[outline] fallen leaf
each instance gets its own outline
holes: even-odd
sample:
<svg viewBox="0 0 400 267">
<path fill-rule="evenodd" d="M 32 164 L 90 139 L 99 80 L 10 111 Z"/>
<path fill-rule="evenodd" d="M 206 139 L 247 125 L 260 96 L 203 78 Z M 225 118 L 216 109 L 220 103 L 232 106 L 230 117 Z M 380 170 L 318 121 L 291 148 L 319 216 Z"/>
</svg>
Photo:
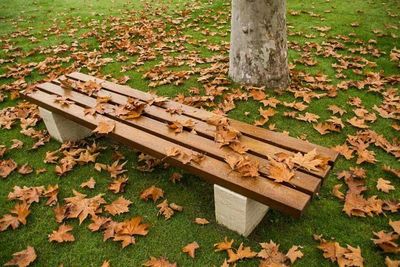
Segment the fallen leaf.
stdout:
<svg viewBox="0 0 400 267">
<path fill-rule="evenodd" d="M 13 258 L 11 260 L 4 264 L 4 266 L 15 266 L 24 267 L 28 266 L 33 262 L 36 260 L 37 256 L 34 248 L 30 246 L 28 246 L 26 250 L 24 250 L 17 252 L 13 254 Z"/>
<path fill-rule="evenodd" d="M 376 188 L 381 191 L 387 193 L 389 193 L 390 190 L 394 190 L 395 188 L 392 184 L 391 186 L 391 182 L 382 178 L 379 178 L 377 182 Z"/>
<path fill-rule="evenodd" d="M 110 204 L 105 206 L 105 210 L 109 213 L 114 216 L 117 215 L 124 213 L 129 212 L 129 205 L 133 203 L 129 200 L 128 200 L 121 196 Z"/>
<path fill-rule="evenodd" d="M 59 226 L 58 230 L 54 230 L 51 234 L 48 235 L 48 238 L 50 242 L 54 241 L 59 243 L 66 242 L 71 242 L 75 240 L 74 236 L 70 233 L 69 233 L 73 228 L 73 227 L 68 225 L 62 224 L 64 225 Z"/>
<path fill-rule="evenodd" d="M 207 219 L 203 218 L 195 218 L 195 221 L 194 221 L 196 224 L 203 225 L 209 224 L 209 221 Z"/>
<path fill-rule="evenodd" d="M 113 121 L 99 121 L 99 122 L 97 126 L 93 131 L 95 133 L 103 134 L 107 134 L 113 132 L 115 127 L 115 122 Z"/>
<path fill-rule="evenodd" d="M 182 252 L 187 253 L 191 258 L 195 258 L 195 250 L 199 248 L 199 247 L 198 243 L 194 241 L 194 242 L 191 243 L 182 248 Z"/>
<path fill-rule="evenodd" d="M 91 176 L 89 180 L 85 182 L 80 185 L 81 188 L 86 188 L 93 189 L 95 186 L 96 182 L 93 177 L 92 178 Z"/>
<path fill-rule="evenodd" d="M 164 191 L 161 188 L 155 187 L 154 185 L 144 190 L 140 195 L 140 199 L 147 201 L 150 197 L 155 203 L 160 197 L 161 199 L 164 195 Z"/>
</svg>

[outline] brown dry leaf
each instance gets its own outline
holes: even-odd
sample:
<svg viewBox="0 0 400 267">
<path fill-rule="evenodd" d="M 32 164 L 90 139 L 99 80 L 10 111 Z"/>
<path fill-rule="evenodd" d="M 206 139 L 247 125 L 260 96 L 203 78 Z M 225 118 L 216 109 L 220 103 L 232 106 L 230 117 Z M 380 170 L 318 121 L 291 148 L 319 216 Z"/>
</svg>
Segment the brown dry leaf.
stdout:
<svg viewBox="0 0 400 267">
<path fill-rule="evenodd" d="M 150 259 L 144 263 L 143 262 L 143 266 L 150 267 L 177 267 L 177 265 L 176 263 L 172 263 L 168 261 L 168 259 L 162 257 L 160 258 L 150 257 Z"/>
<path fill-rule="evenodd" d="M 166 198 L 163 202 L 157 205 L 157 209 L 158 207 L 159 209 L 157 216 L 158 215 L 162 214 L 165 218 L 165 220 L 169 220 L 174 214 L 174 210 L 169 206 L 167 199 Z"/>
<path fill-rule="evenodd" d="M 391 232 L 387 233 L 383 231 L 377 232 L 379 233 L 373 232 L 373 233 L 376 237 L 376 238 L 371 240 L 378 246 L 386 253 L 398 253 L 400 252 L 400 248 L 396 242 L 398 240 L 399 236 L 398 234 Z"/>
<path fill-rule="evenodd" d="M 133 203 L 129 200 L 128 200 L 121 196 L 110 204 L 105 206 L 105 210 L 109 213 L 114 216 L 117 215 L 124 213 L 129 212 L 129 205 Z"/>
<path fill-rule="evenodd" d="M 174 121 L 172 122 L 168 122 L 168 127 L 176 133 L 181 133 L 183 131 L 183 127 L 182 123 L 181 123 L 178 121 Z"/>
<path fill-rule="evenodd" d="M 46 205 L 51 206 L 55 205 L 58 201 L 58 197 L 59 189 L 58 184 L 54 185 L 48 185 L 47 189 L 43 192 L 43 196 L 48 198 Z"/>
<path fill-rule="evenodd" d="M 25 186 L 22 188 L 18 186 L 13 186 L 13 191 L 8 194 L 8 198 L 9 200 L 13 200 L 18 199 L 18 200 L 27 202 L 27 204 L 30 204 L 34 202 L 38 203 L 39 202 L 39 198 L 41 197 L 44 190 L 44 186 L 36 187 L 27 187 Z"/>
<path fill-rule="evenodd" d="M 44 161 L 44 163 L 57 163 L 57 161 L 59 158 L 58 154 L 57 156 L 58 151 L 47 151 L 46 154 Z"/>
<path fill-rule="evenodd" d="M 289 182 L 289 184 L 291 180 L 295 175 L 294 171 L 285 163 L 283 162 L 279 162 L 272 158 L 269 159 L 269 164 L 267 167 L 268 174 L 270 178 L 274 179 L 275 182 L 280 183 L 285 182 Z"/>
<path fill-rule="evenodd" d="M 167 157 L 174 157 L 180 155 L 181 153 L 180 149 L 176 147 L 170 147 L 165 150 L 166 156 Z"/>
<path fill-rule="evenodd" d="M 0 160 L 0 177 L 3 178 L 7 178 L 17 167 L 17 165 L 14 160 L 10 159 L 6 159 L 8 160 Z"/>
<path fill-rule="evenodd" d="M 198 243 L 194 241 L 194 242 L 191 243 L 182 248 L 182 252 L 185 253 L 187 253 L 191 258 L 195 258 L 195 250 L 199 248 L 199 247 Z"/>
<path fill-rule="evenodd" d="M 304 114 L 300 114 L 295 118 L 302 121 L 310 122 L 308 123 L 314 122 L 318 122 L 318 119 L 321 118 L 317 115 L 312 113 L 307 112 Z"/>
<path fill-rule="evenodd" d="M 224 160 L 228 163 L 232 170 L 239 172 L 243 177 L 258 177 L 259 175 L 259 163 L 257 160 L 249 158 L 248 156 L 238 155 L 240 154 L 229 153 L 231 154 L 226 154 Z"/>
<path fill-rule="evenodd" d="M 120 175 L 128 171 L 124 169 L 124 167 L 127 162 L 128 161 L 126 161 L 121 164 L 119 164 L 119 160 L 116 160 L 118 161 L 114 161 L 111 165 L 106 165 L 105 170 L 109 173 L 112 178 L 116 178 Z"/>
<path fill-rule="evenodd" d="M 391 220 L 390 219 L 389 224 L 397 234 L 400 234 L 400 221 L 393 221 Z"/>
<path fill-rule="evenodd" d="M 388 165 L 384 165 L 382 169 L 387 172 L 391 173 L 399 178 L 400 178 L 400 169 L 396 169 Z"/>
<path fill-rule="evenodd" d="M 161 188 L 155 187 L 154 185 L 144 190 L 140 195 L 140 199 L 147 201 L 150 197 L 155 203 L 160 197 L 161 199 L 164 195 L 164 191 Z"/>
<path fill-rule="evenodd" d="M 313 149 L 313 150 L 305 154 L 301 154 L 300 152 L 294 155 L 294 157 L 290 160 L 294 163 L 310 171 L 316 171 L 325 170 L 328 164 L 329 159 L 322 156 L 318 154 L 316 149 Z"/>
<path fill-rule="evenodd" d="M 363 129 L 369 128 L 369 126 L 365 124 L 365 120 L 364 119 L 360 119 L 356 117 L 352 117 L 352 118 L 347 120 L 347 122 L 348 122 L 355 127 Z"/>
<path fill-rule="evenodd" d="M 197 224 L 201 225 L 205 225 L 210 223 L 209 222 L 207 219 L 203 218 L 195 218 L 194 222 Z"/>
<path fill-rule="evenodd" d="M 29 165 L 27 163 L 23 165 L 18 168 L 18 173 L 22 174 L 23 175 L 29 174 L 33 172 L 33 168 Z"/>
<path fill-rule="evenodd" d="M 9 261 L 4 264 L 4 266 L 11 266 L 26 267 L 36 260 L 37 256 L 34 248 L 30 246 L 28 246 L 26 250 L 24 250 L 17 252 L 13 254 L 13 258 Z"/>
<path fill-rule="evenodd" d="M 386 255 L 385 261 L 386 267 L 399 267 L 400 265 L 400 260 L 392 260 L 387 256 Z"/>
<path fill-rule="evenodd" d="M 348 160 L 352 159 L 353 157 L 352 153 L 353 155 L 354 150 L 350 149 L 348 145 L 346 144 L 342 144 L 344 145 L 338 145 L 332 148 L 334 150 L 339 153 L 343 156 Z"/>
<path fill-rule="evenodd" d="M 20 222 L 17 217 L 13 216 L 10 214 L 6 214 L 1 218 L 0 219 L 0 232 L 7 230 L 10 226 L 13 230 L 19 227 L 20 223 Z"/>
<path fill-rule="evenodd" d="M 364 260 L 361 254 L 361 250 L 359 247 L 355 248 L 347 244 L 347 248 L 341 247 L 338 242 L 331 241 L 327 241 L 320 236 L 314 235 L 314 239 L 320 242 L 320 245 L 317 247 L 324 252 L 323 255 L 325 258 L 329 259 L 333 262 L 337 262 L 339 266 L 355 266 L 360 267 L 364 266 Z"/>
<path fill-rule="evenodd" d="M 58 230 L 55 231 L 55 229 L 50 235 L 49 233 L 48 238 L 50 242 L 54 241 L 59 243 L 66 242 L 70 242 L 75 241 L 75 240 L 74 236 L 70 233 L 69 233 L 73 228 L 72 226 L 66 225 L 64 224 L 59 226 Z"/>
<path fill-rule="evenodd" d="M 144 236 L 148 234 L 148 229 L 149 225 L 147 224 L 143 224 L 141 223 L 142 219 L 143 218 L 138 216 L 131 219 L 127 220 L 121 223 L 117 223 L 114 227 L 112 227 L 114 233 L 109 235 L 111 238 L 112 236 L 114 241 L 121 241 L 122 243 L 122 248 L 125 248 L 127 246 L 136 242 L 134 236 L 135 235 L 139 235 Z M 105 233 L 104 233 L 106 238 L 106 232 Z"/>
<path fill-rule="evenodd" d="M 93 189 L 95 186 L 96 182 L 93 177 L 92 178 L 91 176 L 89 180 L 85 182 L 80 185 L 81 188 L 86 188 Z"/>
<path fill-rule="evenodd" d="M 296 246 L 292 246 L 289 250 L 286 255 L 289 259 L 292 265 L 297 259 L 304 257 L 303 256 L 304 254 L 298 249 L 302 247 Z"/>
<path fill-rule="evenodd" d="M 128 181 L 128 177 L 124 176 L 120 177 L 115 179 L 109 184 L 108 189 L 114 193 L 116 194 L 119 193 L 124 192 L 124 189 Z"/>
<path fill-rule="evenodd" d="M 113 131 L 115 127 L 115 122 L 113 121 L 99 121 L 98 125 L 97 126 L 93 131 L 95 133 L 103 134 L 107 134 L 113 132 Z"/>
<path fill-rule="evenodd" d="M 221 242 L 214 244 L 215 252 L 222 251 L 226 251 L 232 248 L 232 245 L 234 241 L 233 239 L 230 241 L 228 241 L 227 237 L 225 237 L 223 242 Z"/>
<path fill-rule="evenodd" d="M 240 154 L 244 154 L 250 149 L 247 146 L 239 142 L 234 142 L 236 143 L 231 143 L 229 146 L 232 150 Z"/>
<path fill-rule="evenodd" d="M 55 216 L 56 222 L 59 223 L 60 223 L 66 218 L 67 214 L 67 208 L 68 207 L 57 204 L 57 206 L 53 209 Z"/>
<path fill-rule="evenodd" d="M 17 139 L 14 139 L 10 140 L 14 143 L 10 146 L 10 149 L 18 149 L 22 148 L 24 143 L 21 141 Z"/>
<path fill-rule="evenodd" d="M 227 250 L 229 259 L 228 260 L 227 262 L 229 263 L 233 263 L 243 259 L 248 259 L 253 258 L 258 255 L 257 254 L 256 252 L 252 251 L 250 247 L 244 247 L 242 242 L 239 247 L 235 252 L 231 249 Z"/>
<path fill-rule="evenodd" d="M 395 190 L 395 188 L 392 184 L 391 186 L 391 182 L 382 178 L 379 178 L 377 182 L 376 188 L 381 191 L 387 193 L 389 193 L 390 190 Z"/>
<path fill-rule="evenodd" d="M 109 260 L 104 260 L 101 266 L 102 267 L 111 267 Z"/>
<path fill-rule="evenodd" d="M 169 177 L 170 178 L 168 179 L 174 183 L 178 182 L 177 181 L 179 182 L 183 176 L 182 175 L 182 174 L 175 172 Z"/>
<path fill-rule="evenodd" d="M 20 202 L 22 203 L 17 203 L 11 211 L 13 214 L 17 215 L 17 217 L 18 221 L 25 225 L 26 223 L 26 219 L 30 213 L 29 206 L 26 202 Z"/>
<path fill-rule="evenodd" d="M 259 252 L 257 254 L 258 257 L 262 258 L 262 261 L 260 262 L 260 266 L 268 266 L 270 265 L 275 266 L 273 265 L 282 266 L 288 266 L 284 263 L 288 260 L 288 257 L 280 251 L 279 250 L 279 245 L 275 243 L 272 240 L 268 243 L 260 243 L 261 248 L 263 249 Z"/>
<path fill-rule="evenodd" d="M 328 111 L 329 109 L 333 114 L 334 115 L 338 113 L 341 117 L 345 112 L 346 114 L 346 111 L 335 105 L 331 105 L 328 107 Z"/>
<path fill-rule="evenodd" d="M 79 218 L 80 225 L 89 215 L 94 216 L 101 211 L 100 206 L 106 203 L 101 194 L 98 195 L 91 198 L 86 198 L 86 195 L 80 193 L 74 190 L 73 191 L 74 197 L 65 198 L 66 205 L 68 212 L 67 218 Z"/>
<path fill-rule="evenodd" d="M 332 194 L 336 197 L 341 200 L 344 200 L 344 195 L 340 190 L 340 189 L 342 186 L 342 184 L 337 184 L 333 187 L 332 192 Z"/>
</svg>

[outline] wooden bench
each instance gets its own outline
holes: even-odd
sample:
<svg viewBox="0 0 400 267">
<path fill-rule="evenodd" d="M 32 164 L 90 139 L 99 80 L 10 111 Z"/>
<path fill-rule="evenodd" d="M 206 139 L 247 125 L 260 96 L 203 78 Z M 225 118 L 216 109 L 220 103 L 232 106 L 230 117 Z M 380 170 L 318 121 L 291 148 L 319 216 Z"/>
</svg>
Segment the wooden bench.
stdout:
<svg viewBox="0 0 400 267">
<path fill-rule="evenodd" d="M 51 136 L 60 141 L 77 140 L 91 134 L 101 121 L 113 121 L 116 128 L 108 135 L 120 142 L 157 158 L 161 158 L 171 165 L 180 167 L 214 184 L 215 204 L 217 221 L 244 235 L 248 235 L 261 220 L 267 211 L 268 207 L 296 217 L 302 214 L 312 198 L 319 190 L 324 179 L 328 174 L 338 154 L 332 150 L 275 132 L 234 120 L 229 120 L 230 126 L 241 133 L 240 142 L 248 148 L 246 156 L 260 164 L 259 177 L 244 177 L 232 169 L 224 158 L 233 151 L 227 146 L 222 147 L 214 141 L 216 126 L 208 123 L 210 118 L 215 118 L 216 114 L 169 100 L 158 103 L 154 95 L 80 73 L 74 72 L 50 82 L 40 84 L 33 90 L 27 91 L 23 94 L 26 99 L 38 105 L 43 119 Z M 289 182 L 279 183 L 273 181 L 268 173 L 269 157 L 276 155 L 293 155 L 299 152 L 307 153 L 315 149 L 322 156 L 328 159 L 329 163 L 324 169 L 311 171 L 300 167 L 296 168 L 294 177 Z M 134 119 L 123 118 L 116 111 L 129 102 L 146 103 L 142 116 Z M 166 155 L 172 147 L 188 155 L 195 153 L 204 155 L 200 163 L 188 162 L 181 158 Z M 181 133 L 176 133 L 167 126 L 176 121 L 184 122 L 190 120 L 193 124 L 192 129 L 185 127 Z M 98 103 L 101 96 L 108 96 L 106 103 L 99 108 Z M 94 90 L 82 90 L 82 83 L 90 86 L 99 87 Z M 71 102 L 66 104 L 58 100 L 62 98 Z M 87 113 L 96 112 L 95 116 Z"/>
</svg>

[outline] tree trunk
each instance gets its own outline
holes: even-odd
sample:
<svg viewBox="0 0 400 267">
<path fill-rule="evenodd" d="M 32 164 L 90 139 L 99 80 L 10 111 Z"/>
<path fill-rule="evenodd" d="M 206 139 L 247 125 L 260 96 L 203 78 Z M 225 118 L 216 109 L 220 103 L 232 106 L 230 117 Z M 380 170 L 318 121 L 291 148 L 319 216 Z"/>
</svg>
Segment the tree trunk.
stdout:
<svg viewBox="0 0 400 267">
<path fill-rule="evenodd" d="M 232 0 L 231 37 L 229 74 L 232 79 L 237 82 L 259 86 L 264 86 L 272 88 L 286 88 L 289 83 L 289 73 L 287 57 L 286 9 L 286 0 Z"/>
</svg>

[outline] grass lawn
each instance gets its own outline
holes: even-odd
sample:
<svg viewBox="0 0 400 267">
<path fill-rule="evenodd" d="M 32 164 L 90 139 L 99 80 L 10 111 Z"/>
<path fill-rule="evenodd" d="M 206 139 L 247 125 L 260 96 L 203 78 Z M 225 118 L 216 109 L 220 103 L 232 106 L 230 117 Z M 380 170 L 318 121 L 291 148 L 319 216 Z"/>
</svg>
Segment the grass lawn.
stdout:
<svg viewBox="0 0 400 267">
<path fill-rule="evenodd" d="M 323 257 L 312 234 L 323 234 L 326 239 L 333 238 L 343 246 L 361 247 L 366 266 L 383 266 L 386 255 L 371 240 L 374 232 L 392 230 L 387 222 L 400 220 L 398 213 L 368 217 L 349 217 L 342 211 L 344 203 L 331 194 L 333 186 L 341 183 L 343 193 L 348 187 L 336 177 L 339 171 L 358 166 L 366 169 L 366 196 L 376 195 L 382 200 L 400 199 L 400 179 L 381 169 L 385 165 L 400 169 L 399 159 L 376 146 L 369 147 L 376 155 L 376 163 L 356 164 L 357 156 L 350 160 L 340 157 L 319 193 L 301 219 L 294 219 L 272 210 L 248 238 L 242 237 L 216 223 L 214 215 L 213 187 L 197 177 L 174 168 L 165 169 L 160 167 L 149 173 L 137 170 L 138 158 L 134 151 L 102 137 L 100 143 L 108 148 L 99 155 L 97 162 L 111 164 L 113 151 L 118 150 L 126 157 L 129 182 L 123 196 L 133 202 L 128 213 L 116 216 L 116 220 L 120 221 L 139 215 L 151 226 L 148 236 L 136 238 L 137 243 L 122 249 L 120 243 L 103 240 L 102 234 L 88 230 L 89 219 L 80 224 L 75 218 L 66 222 L 73 226 L 74 242 L 58 244 L 48 242 L 48 235 L 58 227 L 52 209 L 45 205 L 45 199 L 33 204 L 26 224 L 17 229 L 0 232 L 0 266 L 10 260 L 13 253 L 23 250 L 29 245 L 35 247 L 38 257 L 33 266 L 100 266 L 105 259 L 113 266 L 140 266 L 151 257 L 165 257 L 181 266 L 220 266 L 226 257 L 224 252 L 214 252 L 213 243 L 222 242 L 225 236 L 235 240 L 235 248 L 242 242 L 257 252 L 260 248 L 259 243 L 274 240 L 285 253 L 292 245 L 300 245 L 305 256 L 296 262 L 294 266 L 332 266 L 336 265 Z M 52 73 L 60 74 L 73 64 L 83 72 L 90 73 L 99 70 L 98 75 L 109 75 L 107 79 L 129 77 L 127 85 L 145 91 L 154 90 L 160 95 L 174 97 L 181 94 L 189 97 L 191 88 L 196 87 L 204 94 L 203 85 L 197 81 L 199 74 L 194 73 L 180 85 L 168 84 L 150 88 L 151 81 L 141 77 L 161 62 L 169 62 L 168 71 L 191 70 L 192 66 L 175 64 L 173 58 L 180 62 L 188 62 L 181 58 L 191 53 L 204 60 L 219 56 L 228 57 L 230 1 L 226 0 L 196 0 L 140 1 L 112 0 L 81 1 L 73 0 L 2 0 L 0 6 L 0 75 L 15 71 L 15 77 L 0 76 L 0 94 L 6 97 L 0 103 L 0 109 L 16 105 L 23 100 L 13 98 L 6 86 L 16 87 L 15 81 L 23 76 L 29 85 L 41 80 Z M 390 61 L 391 49 L 400 47 L 400 2 L 396 0 L 378 1 L 317 0 L 313 1 L 288 0 L 289 62 L 296 65 L 293 71 L 303 71 L 311 75 L 325 74 L 329 80 L 327 84 L 334 86 L 344 80 L 362 81 L 369 70 L 386 77 L 399 74 L 399 62 Z M 23 175 L 14 172 L 5 179 L 0 179 L 0 217 L 8 213 L 16 203 L 6 198 L 14 186 L 36 186 L 58 184 L 60 188 L 59 200 L 72 196 L 72 189 L 91 196 L 103 193 L 107 203 L 119 197 L 106 189 L 110 179 L 108 173 L 95 171 L 93 164 L 76 167 L 64 177 L 58 177 L 54 171 L 54 165 L 43 163 L 46 152 L 58 149 L 61 145 L 53 140 L 36 150 L 30 150 L 35 141 L 20 133 L 21 128 L 18 124 L 9 129 L 0 129 L 0 145 L 11 146 L 13 138 L 25 142 L 22 149 L 9 150 L 4 157 L 13 159 L 20 165 L 27 163 L 36 169 L 47 168 L 46 173 Z M 350 85 L 348 90 L 338 90 L 336 97 L 313 98 L 306 111 L 319 115 L 321 123 L 331 116 L 328 106 L 334 104 L 348 111 L 341 117 L 346 126 L 340 131 L 321 135 L 313 128 L 313 124 L 283 116 L 290 108 L 278 105 L 277 112 L 264 127 L 274 123 L 278 131 L 287 131 L 292 136 L 305 137 L 311 142 L 330 147 L 343 144 L 348 136 L 356 134 L 358 129 L 347 122 L 354 114 L 354 106 L 349 104 L 349 98 L 359 97 L 364 107 L 377 115 L 376 121 L 368 124 L 372 130 L 382 135 L 393 144 L 400 133 L 391 126 L 396 120 L 381 117 L 372 107 L 382 105 L 383 94 L 369 91 L 367 87 L 360 89 Z M 338 63 L 335 58 L 318 56 L 314 44 L 322 45 L 329 40 L 341 41 L 345 46 L 337 52 L 345 56 L 361 56 L 376 63 L 376 67 L 366 67 L 358 74 L 349 69 L 343 71 L 347 78 L 338 78 L 332 64 Z M 158 211 L 154 203 L 141 201 L 138 195 L 152 184 L 164 189 L 167 200 L 183 206 L 184 210 L 168 220 L 156 215 Z M 165 32 L 164 39 L 173 38 L 163 50 L 161 43 L 151 43 L 151 48 L 159 45 L 160 49 L 150 49 L 155 54 L 132 53 L 120 42 L 120 49 L 115 49 L 116 36 L 125 29 L 134 43 L 148 45 L 147 41 Z M 263 104 L 250 98 L 246 101 L 235 101 L 236 107 L 227 113 L 229 117 L 251 123 L 260 118 L 258 110 Z M 291 92 L 279 93 L 266 89 L 268 96 L 287 102 L 298 101 Z M 194 259 L 181 252 L 181 248 L 195 240 L 200 246 Z M 389 180 L 396 189 L 387 193 L 376 190 L 377 178 Z M 301 54 L 310 51 L 310 57 L 318 63 L 309 67 L 301 63 Z M 82 182 L 86 181 L 93 176 L 97 183 L 93 190 L 79 188 Z M 174 184 L 167 179 L 175 172 L 183 173 L 182 182 Z M 236 266 L 258 266 L 258 258 L 239 262 Z M 203 226 L 192 223 L 196 217 L 207 218 L 211 223 Z M 43 62 L 44 66 L 25 73 L 31 63 Z M 385 88 L 394 87 L 399 98 L 399 82 L 392 85 L 385 84 Z M 368 48 L 368 41 L 371 49 L 361 54 L 355 50 L 360 47 Z M 200 63 L 194 68 L 208 68 L 213 63 Z M 111 58 L 113 61 L 98 65 L 102 58 Z M 240 85 L 231 83 L 226 94 Z M 220 103 L 224 96 L 217 96 L 214 103 Z M 381 52 L 378 56 L 372 55 L 375 48 Z M 136 25 L 142 32 L 130 31 Z M 348 36 L 349 40 L 345 41 L 337 36 Z M 317 27 L 331 27 L 327 32 Z M 42 121 L 36 128 L 45 129 Z M 79 56 L 86 58 L 83 64 Z M 400 257 L 389 255 L 393 260 Z M 114 43 L 106 41 L 114 38 Z"/>
</svg>

